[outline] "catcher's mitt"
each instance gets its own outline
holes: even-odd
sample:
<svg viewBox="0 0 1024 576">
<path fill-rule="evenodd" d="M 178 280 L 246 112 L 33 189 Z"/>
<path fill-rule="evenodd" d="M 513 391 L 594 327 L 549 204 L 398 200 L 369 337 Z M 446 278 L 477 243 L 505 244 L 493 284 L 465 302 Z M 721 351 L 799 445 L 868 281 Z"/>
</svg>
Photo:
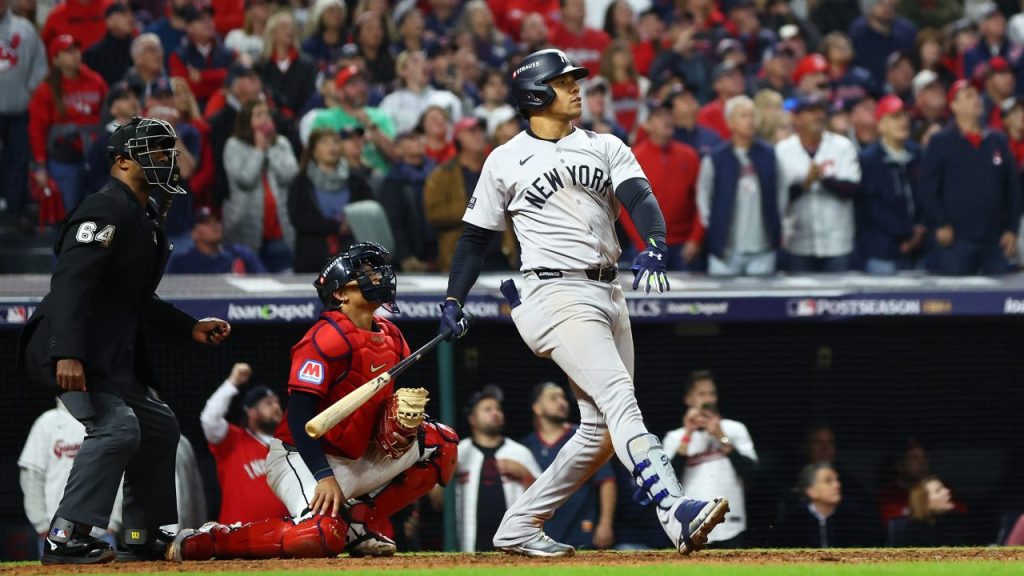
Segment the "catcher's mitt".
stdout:
<svg viewBox="0 0 1024 576">
<path fill-rule="evenodd" d="M 417 433 L 418 426 L 423 422 L 425 415 L 425 408 L 429 398 L 427 390 L 423 388 L 400 388 L 384 402 L 381 416 L 378 420 L 377 439 L 378 445 L 392 458 L 397 459 L 412 445 Z M 401 439 L 396 438 L 394 434 L 398 434 Z"/>
</svg>

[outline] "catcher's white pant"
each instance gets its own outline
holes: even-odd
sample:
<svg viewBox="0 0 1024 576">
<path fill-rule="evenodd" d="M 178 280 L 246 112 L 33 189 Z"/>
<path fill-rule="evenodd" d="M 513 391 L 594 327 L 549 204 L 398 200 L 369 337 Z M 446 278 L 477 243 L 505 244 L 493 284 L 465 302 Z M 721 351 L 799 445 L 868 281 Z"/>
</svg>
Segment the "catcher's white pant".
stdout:
<svg viewBox="0 0 1024 576">
<path fill-rule="evenodd" d="M 393 459 L 373 443 L 366 454 L 357 461 L 326 455 L 345 498 L 354 498 L 374 493 L 388 484 L 393 478 L 413 465 L 419 458 L 419 448 L 414 445 L 398 459 Z M 286 450 L 281 441 L 275 438 L 271 442 L 266 462 L 268 484 L 293 517 L 302 516 L 314 494 L 316 481 L 298 452 Z"/>
<path fill-rule="evenodd" d="M 524 341 L 537 356 L 552 358 L 568 376 L 579 405 L 581 421 L 578 431 L 561 450 L 554 461 L 528 490 L 509 507 L 494 538 L 494 546 L 499 547 L 519 544 L 535 536 L 547 519 L 601 466 L 615 453 L 630 471 L 634 467 L 627 446 L 630 439 L 648 433 L 634 394 L 633 374 L 634 352 L 629 317 L 622 289 L 617 282 L 608 283 L 589 280 L 582 274 L 563 273 L 564 278 L 540 280 L 531 272 L 524 276 L 521 294 L 521 304 L 512 310 L 512 318 Z"/>
</svg>

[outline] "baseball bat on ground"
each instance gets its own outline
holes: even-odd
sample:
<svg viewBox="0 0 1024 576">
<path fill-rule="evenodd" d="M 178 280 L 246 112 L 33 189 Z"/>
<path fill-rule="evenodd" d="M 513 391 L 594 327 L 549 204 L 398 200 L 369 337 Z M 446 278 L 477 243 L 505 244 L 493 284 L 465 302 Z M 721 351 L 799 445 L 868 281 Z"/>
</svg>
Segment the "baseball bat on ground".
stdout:
<svg viewBox="0 0 1024 576">
<path fill-rule="evenodd" d="M 425 355 L 433 350 L 442 341 L 448 338 L 452 332 L 446 329 L 440 333 L 427 343 L 396 364 L 392 368 L 362 385 L 324 410 L 306 423 L 305 430 L 308 435 L 313 438 L 319 438 L 333 427 L 352 414 L 396 377 L 406 370 Z M 470 326 L 473 322 L 473 317 L 465 313 L 465 317 Z"/>
</svg>

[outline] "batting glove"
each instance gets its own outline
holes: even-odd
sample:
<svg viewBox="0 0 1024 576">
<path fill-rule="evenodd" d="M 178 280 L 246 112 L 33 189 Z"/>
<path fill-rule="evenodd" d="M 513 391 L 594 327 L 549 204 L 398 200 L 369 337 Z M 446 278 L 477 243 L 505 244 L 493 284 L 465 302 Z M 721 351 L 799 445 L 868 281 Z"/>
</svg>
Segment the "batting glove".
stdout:
<svg viewBox="0 0 1024 576">
<path fill-rule="evenodd" d="M 442 332 L 448 330 L 450 333 L 446 340 L 451 341 L 458 339 L 464 336 L 469 327 L 468 320 L 463 312 L 461 304 L 456 300 L 452 299 L 448 299 L 440 305 L 441 311 L 441 315 L 440 328 Z"/>
<path fill-rule="evenodd" d="M 636 256 L 630 270 L 634 271 L 633 291 L 639 290 L 642 285 L 644 294 L 650 294 L 653 285 L 659 294 L 669 290 L 669 284 L 666 272 L 665 254 L 668 247 L 663 243 L 659 243 L 649 238 L 647 247 Z"/>
</svg>

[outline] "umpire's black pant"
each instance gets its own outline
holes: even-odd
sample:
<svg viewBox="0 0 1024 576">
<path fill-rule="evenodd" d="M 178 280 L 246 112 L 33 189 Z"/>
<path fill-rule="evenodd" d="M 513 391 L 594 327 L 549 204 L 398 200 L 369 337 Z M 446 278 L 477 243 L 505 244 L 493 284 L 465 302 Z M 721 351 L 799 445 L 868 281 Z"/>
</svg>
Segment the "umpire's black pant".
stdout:
<svg viewBox="0 0 1024 576">
<path fill-rule="evenodd" d="M 158 526 L 177 523 L 175 480 L 175 457 L 180 434 L 177 419 L 169 407 L 139 387 L 129 391 L 107 392 L 65 392 L 60 398 L 71 414 L 86 427 L 86 436 L 74 461 L 66 487 L 56 515 L 72 522 L 104 527 L 108 525 L 116 494 L 123 475 L 123 524 L 126 543 L 142 543 Z"/>
</svg>

